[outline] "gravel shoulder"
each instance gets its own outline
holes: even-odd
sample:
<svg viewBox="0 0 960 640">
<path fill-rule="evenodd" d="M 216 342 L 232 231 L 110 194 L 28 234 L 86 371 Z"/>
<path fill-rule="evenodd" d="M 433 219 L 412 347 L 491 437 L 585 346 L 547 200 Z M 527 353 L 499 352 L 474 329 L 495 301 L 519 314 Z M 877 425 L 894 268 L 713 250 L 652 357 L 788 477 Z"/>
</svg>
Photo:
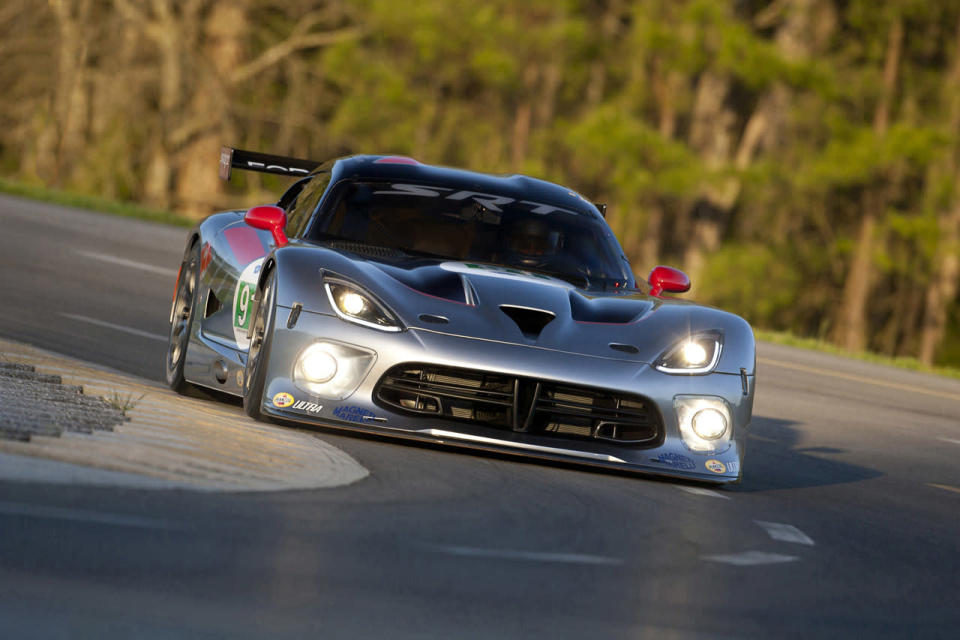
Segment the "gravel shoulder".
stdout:
<svg viewBox="0 0 960 640">
<path fill-rule="evenodd" d="M 182 397 L 157 383 L 112 371 L 16 342 L 0 339 L 0 480 L 210 491 L 267 491 L 326 488 L 349 484 L 365 478 L 370 473 L 350 456 L 311 433 L 293 428 L 268 425 L 249 420 L 237 406 Z"/>
</svg>

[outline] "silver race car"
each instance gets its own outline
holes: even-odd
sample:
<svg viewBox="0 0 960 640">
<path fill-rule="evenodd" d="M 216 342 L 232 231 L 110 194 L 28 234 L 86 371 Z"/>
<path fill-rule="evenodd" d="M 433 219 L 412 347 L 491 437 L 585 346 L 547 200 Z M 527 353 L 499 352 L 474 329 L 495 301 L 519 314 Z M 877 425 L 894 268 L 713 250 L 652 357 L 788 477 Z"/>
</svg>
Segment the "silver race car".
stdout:
<svg viewBox="0 0 960 640">
<path fill-rule="evenodd" d="M 659 266 L 639 283 L 598 207 L 567 188 L 520 175 L 496 176 L 427 165 L 399 156 L 351 156 L 323 163 L 225 148 L 221 154 L 221 177 L 228 179 L 235 168 L 299 177 L 275 205 L 211 215 L 191 230 L 176 286 L 166 367 L 167 383 L 181 393 L 199 386 L 241 396 L 246 413 L 257 419 L 280 419 L 717 483 L 736 482 L 741 478 L 745 436 L 751 417 L 755 383 L 755 346 L 751 326 L 733 314 L 663 295 L 689 290 L 689 279 L 677 270 Z"/>
</svg>

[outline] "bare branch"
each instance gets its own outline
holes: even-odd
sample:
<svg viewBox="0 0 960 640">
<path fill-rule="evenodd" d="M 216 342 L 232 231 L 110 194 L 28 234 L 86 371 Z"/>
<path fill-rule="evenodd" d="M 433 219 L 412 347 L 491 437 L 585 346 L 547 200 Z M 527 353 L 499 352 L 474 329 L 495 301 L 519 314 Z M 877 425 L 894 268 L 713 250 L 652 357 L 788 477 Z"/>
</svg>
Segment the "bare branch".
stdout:
<svg viewBox="0 0 960 640">
<path fill-rule="evenodd" d="M 360 28 L 345 28 L 336 31 L 298 35 L 293 36 L 267 49 L 254 60 L 235 69 L 227 79 L 228 84 L 236 84 L 246 80 L 290 55 L 300 50 L 325 46 L 358 38 L 365 32 Z"/>
</svg>

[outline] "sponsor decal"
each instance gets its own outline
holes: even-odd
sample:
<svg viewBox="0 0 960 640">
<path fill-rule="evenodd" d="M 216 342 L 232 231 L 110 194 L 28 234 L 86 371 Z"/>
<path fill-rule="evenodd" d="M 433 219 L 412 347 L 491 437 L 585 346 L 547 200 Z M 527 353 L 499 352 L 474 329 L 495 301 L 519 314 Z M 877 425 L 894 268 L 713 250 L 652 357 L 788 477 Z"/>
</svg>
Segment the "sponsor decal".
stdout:
<svg viewBox="0 0 960 640">
<path fill-rule="evenodd" d="M 456 192 L 452 188 L 411 184 L 394 183 L 389 190 L 381 190 L 373 192 L 378 195 L 411 196 L 429 198 L 437 198 L 442 197 L 448 200 L 459 201 L 470 200 L 484 207 L 487 211 L 502 212 L 500 206 L 513 203 L 521 205 L 532 213 L 539 214 L 546 214 L 557 212 L 576 214 L 575 211 L 549 204 L 517 199 L 501 195 L 462 190 Z"/>
<path fill-rule="evenodd" d="M 298 167 L 290 167 L 282 165 L 270 164 L 249 160 L 246 163 L 247 167 L 252 170 L 278 171 L 288 173 L 309 174 L 308 170 Z"/>
<path fill-rule="evenodd" d="M 285 408 L 289 407 L 294 404 L 295 400 L 291 394 L 283 392 L 279 392 L 273 396 L 272 402 L 276 407 L 281 408 Z"/>
<path fill-rule="evenodd" d="M 241 369 L 236 372 L 236 378 L 237 386 L 243 389 L 244 383 L 244 371 L 245 370 Z"/>
<path fill-rule="evenodd" d="M 719 474 L 727 472 L 727 468 L 723 463 L 718 460 L 714 459 L 710 459 L 705 462 L 705 467 L 711 472 Z"/>
<path fill-rule="evenodd" d="M 355 406 L 338 406 L 333 412 L 335 416 L 343 420 L 354 422 L 362 422 L 370 419 L 375 418 L 375 414 L 371 411 L 361 407 Z"/>
<path fill-rule="evenodd" d="M 535 281 L 542 284 L 551 284 L 563 288 L 571 289 L 575 288 L 572 284 L 547 275 L 514 268 L 483 264 L 447 261 L 439 265 L 443 270 L 464 274 L 475 274 L 522 281 Z"/>
<path fill-rule="evenodd" d="M 693 470 L 696 466 L 695 462 L 690 458 L 681 454 L 671 453 L 663 453 L 653 460 L 655 461 L 671 467 L 683 470 Z"/>
<path fill-rule="evenodd" d="M 251 321 L 252 304 L 257 282 L 263 262 L 263 257 L 252 262 L 246 266 L 238 279 L 234 293 L 233 310 L 233 326 L 234 336 L 239 348 L 243 350 L 248 349 L 250 342 L 246 335 Z"/>
<path fill-rule="evenodd" d="M 310 413 L 318 413 L 322 410 L 323 406 L 315 403 L 300 400 L 295 402 L 290 409 L 304 411 Z"/>
<path fill-rule="evenodd" d="M 237 264 L 248 264 L 265 256 L 268 252 L 260 238 L 257 231 L 241 222 L 234 226 L 224 229 L 223 235 L 233 254 Z"/>
<path fill-rule="evenodd" d="M 735 473 L 739 471 L 739 461 L 732 461 L 727 463 L 726 462 L 727 471 L 730 472 Z"/>
</svg>

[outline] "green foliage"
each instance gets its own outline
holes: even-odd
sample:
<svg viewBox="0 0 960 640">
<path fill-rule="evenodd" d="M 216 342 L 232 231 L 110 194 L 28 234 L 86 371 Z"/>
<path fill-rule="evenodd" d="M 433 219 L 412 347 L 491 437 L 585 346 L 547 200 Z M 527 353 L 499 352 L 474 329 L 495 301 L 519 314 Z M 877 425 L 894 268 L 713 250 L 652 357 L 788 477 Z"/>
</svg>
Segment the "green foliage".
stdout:
<svg viewBox="0 0 960 640">
<path fill-rule="evenodd" d="M 723 308 L 735 309 L 752 323 L 762 326 L 783 326 L 788 323 L 801 288 L 800 271 L 790 260 L 789 248 L 778 248 L 757 244 L 728 244 L 712 255 L 697 286 L 705 301 Z"/>
</svg>

